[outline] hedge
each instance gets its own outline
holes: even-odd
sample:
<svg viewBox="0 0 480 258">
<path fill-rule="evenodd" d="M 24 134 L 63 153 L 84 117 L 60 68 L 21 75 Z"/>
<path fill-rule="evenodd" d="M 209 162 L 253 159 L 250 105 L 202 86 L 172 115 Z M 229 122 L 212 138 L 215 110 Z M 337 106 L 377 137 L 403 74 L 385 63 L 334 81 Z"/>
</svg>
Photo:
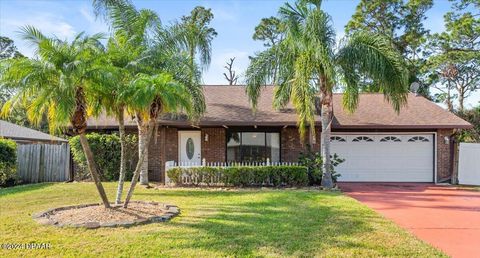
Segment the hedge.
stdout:
<svg viewBox="0 0 480 258">
<path fill-rule="evenodd" d="M 116 134 L 104 134 L 92 133 L 87 135 L 87 139 L 91 147 L 102 181 L 113 181 L 118 180 L 119 176 L 121 150 L 120 137 Z M 81 180 L 90 179 L 87 165 L 84 153 L 78 136 L 70 138 L 69 142 L 74 162 L 76 166 L 75 171 L 75 180 Z M 127 167 L 126 180 L 130 180 L 133 174 L 138 156 L 137 141 L 137 135 L 126 135 L 126 153 Z"/>
<path fill-rule="evenodd" d="M 16 173 L 17 153 L 17 146 L 15 142 L 11 140 L 4 139 L 0 139 L 0 186 L 11 185 L 15 184 L 17 177 Z"/>
<path fill-rule="evenodd" d="M 259 167 L 237 166 L 231 167 L 201 167 L 181 168 L 179 167 L 168 170 L 167 174 L 171 181 L 178 185 L 192 185 L 196 186 L 201 185 L 222 185 L 243 187 L 256 186 L 304 186 L 308 185 L 308 175 L 307 168 L 303 166 L 263 166 Z M 182 174 L 185 179 L 186 182 L 182 182 Z"/>
</svg>

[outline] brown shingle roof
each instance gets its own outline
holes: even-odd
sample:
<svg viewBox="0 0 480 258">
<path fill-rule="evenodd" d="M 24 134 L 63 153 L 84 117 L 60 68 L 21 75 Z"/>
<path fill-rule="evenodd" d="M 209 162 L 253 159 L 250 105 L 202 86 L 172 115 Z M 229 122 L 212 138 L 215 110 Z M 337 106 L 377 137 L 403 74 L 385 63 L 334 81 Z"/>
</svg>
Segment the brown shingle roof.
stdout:
<svg viewBox="0 0 480 258">
<path fill-rule="evenodd" d="M 435 104 L 422 97 L 409 94 L 407 106 L 402 108 L 399 114 L 395 112 L 389 103 L 385 101 L 382 94 L 361 94 L 358 108 L 353 114 L 349 114 L 342 107 L 342 94 L 334 94 L 334 115 L 333 128 L 363 128 L 367 129 L 376 128 L 422 128 L 426 129 L 443 128 L 471 128 L 470 124 Z M 199 122 L 199 126 L 240 126 L 245 125 L 272 126 L 297 125 L 297 116 L 291 106 L 281 111 L 274 110 L 272 106 L 273 92 L 273 87 L 270 86 L 263 88 L 258 103 L 257 112 L 253 114 L 243 86 L 205 86 L 204 90 L 207 106 L 207 111 L 204 116 Z M 88 124 L 90 128 L 116 127 L 117 123 L 115 119 L 103 116 L 89 119 Z M 184 119 L 161 119 L 161 123 L 167 125 L 189 125 L 190 123 Z M 135 121 L 126 118 L 126 126 L 135 126 Z M 320 116 L 316 116 L 315 120 L 320 124 Z"/>
</svg>

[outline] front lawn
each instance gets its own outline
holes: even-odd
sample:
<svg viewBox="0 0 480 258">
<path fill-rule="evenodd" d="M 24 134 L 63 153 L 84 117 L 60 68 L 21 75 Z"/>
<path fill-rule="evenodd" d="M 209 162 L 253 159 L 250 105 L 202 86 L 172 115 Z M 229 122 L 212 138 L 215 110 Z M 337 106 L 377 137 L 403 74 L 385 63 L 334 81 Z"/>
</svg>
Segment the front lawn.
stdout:
<svg viewBox="0 0 480 258">
<path fill-rule="evenodd" d="M 33 256 L 122 256 L 126 257 L 155 256 L 198 257 L 233 256 L 391 256 L 414 257 L 441 256 L 443 254 L 419 240 L 358 202 L 340 193 L 328 193 L 315 190 L 227 190 L 171 189 L 162 190 L 137 188 L 134 200 L 151 200 L 179 205 L 182 213 L 170 222 L 146 225 L 129 228 L 103 228 L 95 230 L 72 228 L 60 228 L 38 225 L 31 218 L 30 214 L 54 207 L 99 201 L 94 185 L 90 183 L 59 183 L 30 185 L 0 190 L 0 243 L 50 243 L 53 248 L 45 250 L 12 250 L 0 249 L 0 257 Z M 105 187 L 112 201 L 116 184 L 106 182 Z"/>
</svg>

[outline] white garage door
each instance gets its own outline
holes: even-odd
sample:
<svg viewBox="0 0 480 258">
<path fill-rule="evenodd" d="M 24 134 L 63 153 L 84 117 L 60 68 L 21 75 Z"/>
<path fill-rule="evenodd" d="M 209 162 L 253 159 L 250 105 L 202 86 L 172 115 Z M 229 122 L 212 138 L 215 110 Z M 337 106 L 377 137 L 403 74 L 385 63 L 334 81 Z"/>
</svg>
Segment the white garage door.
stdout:
<svg viewBox="0 0 480 258">
<path fill-rule="evenodd" d="M 332 134 L 331 143 L 331 153 L 336 153 L 346 161 L 335 168 L 341 175 L 338 181 L 353 182 L 357 181 L 372 182 L 432 182 L 434 177 L 434 138 L 433 134 L 398 135 L 393 134 L 389 135 L 355 134 Z"/>
</svg>

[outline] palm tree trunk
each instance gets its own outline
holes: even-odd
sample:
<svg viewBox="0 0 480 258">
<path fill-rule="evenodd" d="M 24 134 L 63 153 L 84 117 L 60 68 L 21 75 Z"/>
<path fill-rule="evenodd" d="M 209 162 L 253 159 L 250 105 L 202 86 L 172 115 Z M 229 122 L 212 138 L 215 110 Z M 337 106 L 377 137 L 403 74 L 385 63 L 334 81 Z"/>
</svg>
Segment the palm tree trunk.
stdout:
<svg viewBox="0 0 480 258">
<path fill-rule="evenodd" d="M 148 127 L 148 123 L 142 119 L 141 115 L 137 113 L 138 138 L 138 149 L 139 161 L 144 149 L 145 151 L 145 157 L 142 162 L 141 164 L 140 179 L 140 183 L 143 185 L 148 185 L 148 144 L 146 147 L 146 141 L 149 128 Z"/>
<path fill-rule="evenodd" d="M 131 184 L 127 194 L 126 199 L 124 203 L 124 207 L 127 208 L 130 200 L 133 194 L 134 189 L 140 176 L 140 172 L 144 160 L 147 156 L 148 148 L 150 141 L 152 137 L 154 126 L 155 128 L 155 123 L 156 119 L 151 118 L 149 121 L 148 126 L 148 130 L 146 134 L 146 138 L 142 149 L 139 150 L 140 155 L 137 164 L 134 174 L 132 178 Z"/>
<path fill-rule="evenodd" d="M 79 134 L 80 141 L 84 152 L 86 157 L 87 164 L 92 177 L 103 202 L 105 208 L 110 208 L 110 204 L 109 202 L 103 186 L 100 179 L 95 162 L 93 156 L 93 154 L 89 145 L 88 141 L 84 132 L 83 132 Z"/>
<path fill-rule="evenodd" d="M 332 112 L 332 93 L 325 89 L 326 90 L 322 90 L 321 109 L 321 121 L 322 125 L 321 140 L 321 153 L 323 161 L 322 166 L 323 175 L 322 177 L 321 186 L 322 186 L 328 189 L 332 188 L 334 186 L 333 183 L 331 171 L 330 143 L 331 132 Z"/>
<path fill-rule="evenodd" d="M 115 202 L 116 204 L 120 204 L 122 195 L 126 172 L 126 150 L 125 135 L 124 114 L 124 109 L 120 107 L 118 115 L 119 129 L 119 134 L 121 147 L 120 168 L 119 180 L 117 190 L 116 198 Z"/>
</svg>

